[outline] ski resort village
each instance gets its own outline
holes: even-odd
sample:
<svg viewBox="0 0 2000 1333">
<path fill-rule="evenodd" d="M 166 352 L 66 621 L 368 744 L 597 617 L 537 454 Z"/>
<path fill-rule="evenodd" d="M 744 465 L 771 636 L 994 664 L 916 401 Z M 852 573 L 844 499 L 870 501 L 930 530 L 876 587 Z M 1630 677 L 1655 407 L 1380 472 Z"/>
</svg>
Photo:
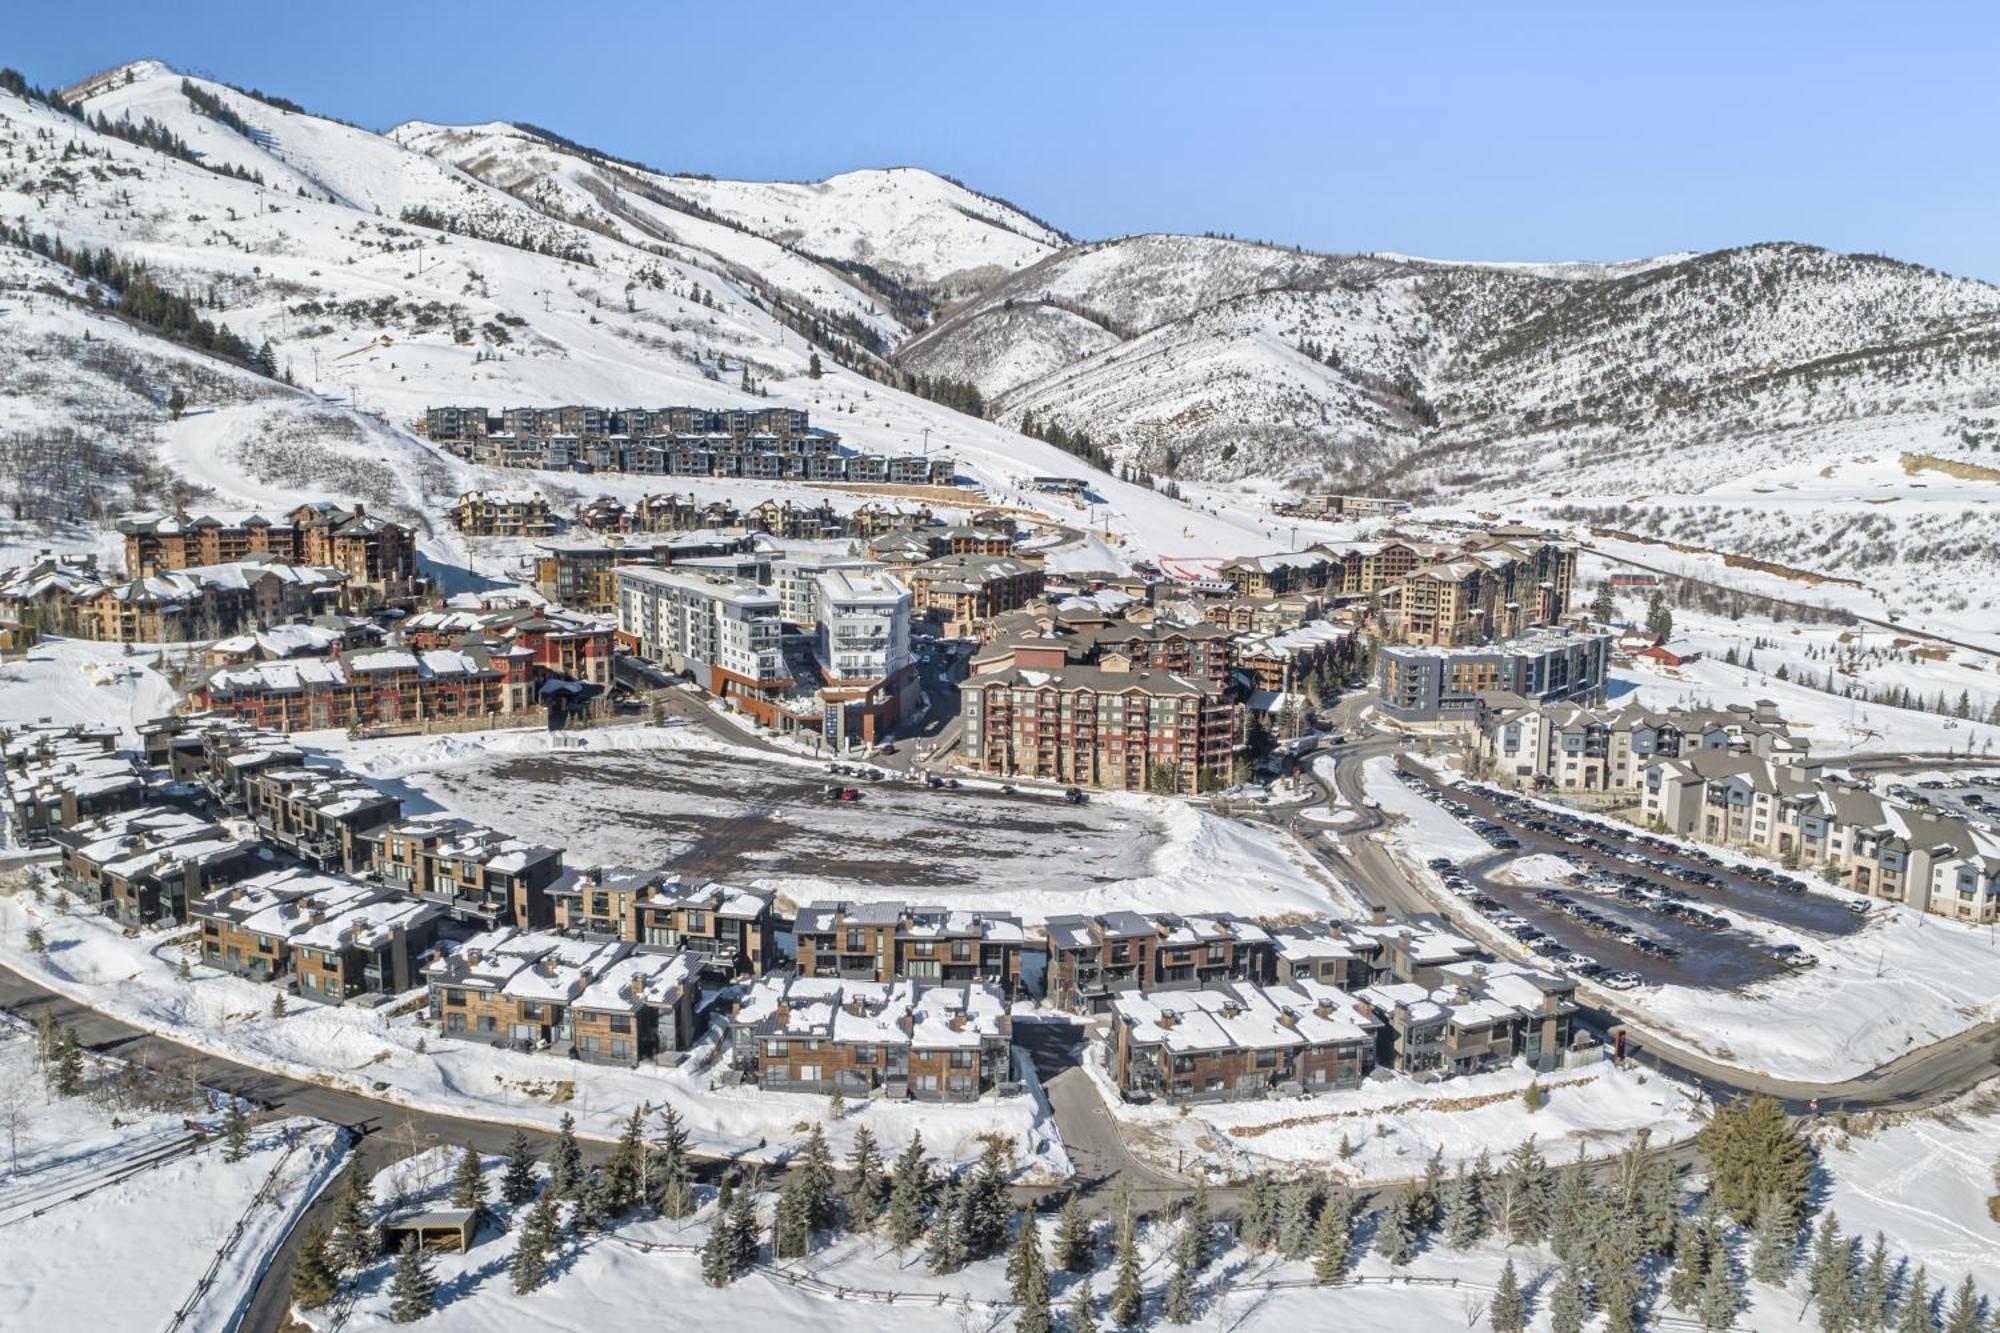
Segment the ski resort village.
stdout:
<svg viewBox="0 0 2000 1333">
<path fill-rule="evenodd" d="M 1609 264 L 1463 264 L 1162 233 L 1083 241 L 1007 201 L 914 167 L 793 184 L 672 173 L 522 123 L 358 125 L 146 59 L 93 74 L 0 71 L 0 1184 L 0 1329 L 844 1330 L 1794 1330 L 1961 1333 L 2000 1329 L 2000 368 L 2000 287 L 1893 260 L 1784 243 Z"/>
</svg>

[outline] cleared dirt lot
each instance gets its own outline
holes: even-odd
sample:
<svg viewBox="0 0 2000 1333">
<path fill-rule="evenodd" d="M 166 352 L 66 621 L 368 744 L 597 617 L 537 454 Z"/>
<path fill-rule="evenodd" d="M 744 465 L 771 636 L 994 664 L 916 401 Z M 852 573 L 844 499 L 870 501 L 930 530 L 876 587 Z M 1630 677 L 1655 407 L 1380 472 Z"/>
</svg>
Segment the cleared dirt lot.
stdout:
<svg viewBox="0 0 2000 1333">
<path fill-rule="evenodd" d="M 935 900 L 1016 888 L 1047 889 L 1058 882 L 1081 888 L 1143 876 L 1165 833 L 1145 812 L 1102 802 L 1076 807 L 1054 798 L 967 789 L 934 791 L 907 782 L 837 779 L 863 792 L 857 803 L 829 803 L 820 792 L 827 778 L 795 765 L 706 752 L 637 752 L 504 756 L 406 777 L 401 786 L 437 806 L 567 849 L 572 863 L 615 862 L 667 866 L 686 876 L 743 881 L 775 876 L 869 886 L 903 886 Z"/>
</svg>

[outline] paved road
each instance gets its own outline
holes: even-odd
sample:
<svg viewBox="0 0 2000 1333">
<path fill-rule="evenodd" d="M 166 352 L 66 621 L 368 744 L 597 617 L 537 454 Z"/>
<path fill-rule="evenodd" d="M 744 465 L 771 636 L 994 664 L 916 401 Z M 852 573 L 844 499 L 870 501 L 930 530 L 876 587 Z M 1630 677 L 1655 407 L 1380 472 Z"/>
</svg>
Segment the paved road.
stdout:
<svg viewBox="0 0 2000 1333">
<path fill-rule="evenodd" d="M 1109 1217 L 1114 1188 L 1121 1179 L 1129 1185 L 1136 1205 L 1142 1212 L 1166 1208 L 1188 1193 L 1188 1181 L 1150 1167 L 1131 1153 L 1094 1083 L 1079 1065 L 1089 1028 L 1081 1022 L 1016 1023 L 1016 1041 L 1033 1058 L 1075 1173 L 1070 1187 L 1091 1213 Z"/>
</svg>

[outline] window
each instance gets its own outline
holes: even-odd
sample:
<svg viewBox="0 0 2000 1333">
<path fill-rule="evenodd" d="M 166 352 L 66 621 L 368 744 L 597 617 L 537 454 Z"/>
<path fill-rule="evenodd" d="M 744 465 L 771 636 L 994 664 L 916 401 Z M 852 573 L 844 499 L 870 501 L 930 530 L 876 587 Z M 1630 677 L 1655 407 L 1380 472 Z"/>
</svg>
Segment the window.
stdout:
<svg viewBox="0 0 2000 1333">
<path fill-rule="evenodd" d="M 629 1034 L 632 1030 L 632 1018 L 628 1015 L 613 1015 L 609 1022 L 609 1029 L 616 1034 Z"/>
<path fill-rule="evenodd" d="M 773 1040 L 766 1043 L 766 1055 L 770 1057 L 782 1058 L 788 1054 L 788 1043 L 783 1040 Z"/>
<path fill-rule="evenodd" d="M 445 994 L 445 1004 L 450 1005 L 464 1005 L 466 1001 L 466 992 L 461 989 L 446 989 Z"/>
</svg>

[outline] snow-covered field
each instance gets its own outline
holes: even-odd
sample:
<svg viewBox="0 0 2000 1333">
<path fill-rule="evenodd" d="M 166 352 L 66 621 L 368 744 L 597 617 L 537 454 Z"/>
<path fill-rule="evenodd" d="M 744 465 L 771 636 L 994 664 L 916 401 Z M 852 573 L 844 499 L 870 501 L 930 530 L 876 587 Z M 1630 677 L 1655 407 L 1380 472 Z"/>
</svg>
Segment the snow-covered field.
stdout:
<svg viewBox="0 0 2000 1333">
<path fill-rule="evenodd" d="M 1284 835 L 1220 817 L 1178 799 L 1100 792 L 1081 808 L 1041 794 L 965 790 L 938 792 L 899 782 L 870 784 L 856 805 L 831 806 L 817 797 L 826 770 L 818 763 L 732 744 L 695 725 L 603 728 L 583 733 L 507 732 L 356 742 L 339 733 L 307 733 L 300 740 L 342 758 L 355 772 L 405 797 L 407 811 L 437 808 L 565 849 L 570 863 L 638 862 L 775 890 L 794 903 L 826 898 L 940 901 L 1018 913 L 1032 923 L 1052 914 L 1114 910 L 1234 911 L 1257 917 L 1353 911 L 1353 899 Z"/>
<path fill-rule="evenodd" d="M 24 657 L 0 665 L 0 719 L 31 721 L 45 718 L 60 724 L 82 723 L 120 728 L 126 744 L 136 743 L 136 726 L 172 710 L 177 697 L 171 683 L 158 671 L 156 654 L 147 649 L 128 656 L 120 645 L 86 640 L 50 638 L 35 646 Z"/>
<path fill-rule="evenodd" d="M 1820 960 L 1819 966 L 1734 990 L 1663 984 L 1602 995 L 1587 983 L 1582 987 L 1596 1002 L 1626 1016 L 1670 1044 L 1740 1068 L 1789 1079 L 1833 1081 L 1857 1076 L 1912 1050 L 2000 1018 L 2000 940 L 1990 932 L 1883 903 L 1876 906 L 1863 930 L 1836 939 L 1802 932 L 1742 911 L 1729 914 L 1740 927 L 1771 944 L 1800 944 Z M 1391 834 L 1393 846 L 1411 875 L 1430 885 L 1433 898 L 1464 930 L 1505 956 L 1517 946 L 1461 900 L 1443 890 L 1423 864 L 1432 855 L 1460 857 L 1489 854 L 1491 850 L 1451 816 L 1398 781 L 1386 761 L 1370 761 L 1367 790 L 1386 812 L 1408 816 Z"/>
<path fill-rule="evenodd" d="M 2000 1083 L 1991 1082 L 1932 1111 L 1896 1116 L 1863 1116 L 1842 1125 L 1824 1123 L 1814 1135 L 1829 1182 L 1826 1202 L 1850 1234 L 1886 1233 L 1894 1247 L 1928 1264 L 1933 1279 L 1955 1284 L 1968 1274 L 1990 1286 L 2000 1271 L 2000 1221 L 1994 1200 L 2000 1198 Z"/>
<path fill-rule="evenodd" d="M 551 1128 L 568 1112 L 584 1134 L 612 1140 L 634 1105 L 674 1105 L 686 1120 L 697 1150 L 755 1161 L 784 1153 L 801 1122 L 829 1118 L 827 1097 L 709 1086 L 720 1051 L 712 1033 L 679 1066 L 624 1069 L 588 1066 L 456 1040 L 378 1011 L 295 1002 L 282 1018 L 270 1015 L 272 989 L 195 963 L 187 982 L 176 976 L 182 950 L 151 935 L 128 939 L 105 917 L 62 914 L 59 904 L 0 896 L 0 958 L 17 971 L 80 1003 L 190 1046 L 249 1064 L 434 1111 Z M 828 1127 L 830 1140 L 841 1148 L 863 1124 L 885 1145 L 900 1145 L 919 1129 L 934 1153 L 949 1161 L 977 1158 L 981 1135 L 998 1133 L 1019 1146 L 1022 1167 L 1033 1176 L 1054 1179 L 1070 1169 L 1052 1119 L 1037 1089 L 1029 1094 L 949 1107 L 866 1100 Z M 26 930 L 39 923 L 49 947 L 39 956 L 25 949 Z"/>
<path fill-rule="evenodd" d="M 181 1112 L 157 1112 L 45 1094 L 29 1033 L 0 1027 L 0 1090 L 0 1100 L 20 1096 L 25 1114 L 16 1133 L 0 1188 L 0 1244 L 8 1258 L 0 1267 L 0 1323 L 22 1329 L 160 1327 L 192 1300 L 185 1329 L 231 1329 L 258 1276 L 298 1216 L 333 1176 L 345 1154 L 345 1133 L 335 1127 L 297 1119 L 256 1125 L 245 1157 L 230 1163 L 219 1140 L 145 1166 L 150 1157 L 188 1139 Z M 212 1280 L 200 1280 L 215 1260 Z"/>
</svg>

